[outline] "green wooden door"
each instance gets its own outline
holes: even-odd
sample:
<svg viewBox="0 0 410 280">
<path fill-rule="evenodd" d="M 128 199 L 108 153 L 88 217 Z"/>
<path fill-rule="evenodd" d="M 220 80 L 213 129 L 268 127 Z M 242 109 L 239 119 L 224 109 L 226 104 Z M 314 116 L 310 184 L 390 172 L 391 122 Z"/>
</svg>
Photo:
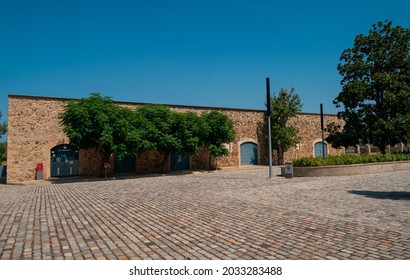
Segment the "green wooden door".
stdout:
<svg viewBox="0 0 410 280">
<path fill-rule="evenodd" d="M 177 171 L 180 170 L 188 170 L 189 168 L 189 154 L 187 153 L 173 152 L 171 156 L 171 170 Z"/>
<path fill-rule="evenodd" d="M 242 144 L 241 143 L 240 149 L 241 165 L 258 165 L 258 148 L 257 144 L 250 142 L 246 142 Z"/>
<path fill-rule="evenodd" d="M 134 156 L 130 156 L 120 157 L 116 156 L 115 159 L 115 173 L 135 173 L 136 171 L 135 162 L 135 158 Z"/>
</svg>

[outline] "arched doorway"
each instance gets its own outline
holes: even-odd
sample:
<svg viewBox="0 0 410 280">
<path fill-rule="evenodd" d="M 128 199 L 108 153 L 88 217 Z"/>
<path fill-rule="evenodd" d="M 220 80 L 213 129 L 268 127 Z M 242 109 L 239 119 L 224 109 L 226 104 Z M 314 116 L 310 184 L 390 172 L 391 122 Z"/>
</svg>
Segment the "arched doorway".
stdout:
<svg viewBox="0 0 410 280">
<path fill-rule="evenodd" d="M 189 170 L 189 155 L 188 153 L 180 152 L 173 152 L 171 155 L 171 170 L 175 171 L 188 170 Z"/>
<path fill-rule="evenodd" d="M 323 145 L 324 147 L 324 156 L 327 156 L 327 145 L 326 143 L 318 142 L 314 144 L 314 157 L 322 157 L 323 155 Z"/>
<path fill-rule="evenodd" d="M 135 156 L 125 156 L 123 157 L 115 156 L 115 173 L 119 174 L 120 173 L 135 173 L 136 171 L 135 160 Z"/>
<path fill-rule="evenodd" d="M 78 176 L 79 174 L 79 151 L 75 146 L 67 144 L 62 144 L 54 147 L 50 150 L 51 154 L 50 171 L 51 177 L 57 177 Z"/>
<path fill-rule="evenodd" d="M 252 142 L 246 142 L 240 145 L 240 157 L 241 165 L 258 165 L 258 145 Z"/>
</svg>

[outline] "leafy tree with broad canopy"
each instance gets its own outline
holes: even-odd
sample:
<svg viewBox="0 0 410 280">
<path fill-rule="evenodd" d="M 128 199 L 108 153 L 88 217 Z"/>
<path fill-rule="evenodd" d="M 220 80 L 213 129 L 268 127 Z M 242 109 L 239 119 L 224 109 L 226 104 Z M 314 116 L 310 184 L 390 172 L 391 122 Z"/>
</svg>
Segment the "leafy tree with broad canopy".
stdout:
<svg viewBox="0 0 410 280">
<path fill-rule="evenodd" d="M 216 111 L 212 111 L 203 113 L 199 116 L 193 112 L 175 112 L 165 105 L 146 105 L 141 107 L 137 110 L 155 129 L 145 135 L 149 136 L 147 140 L 155 145 L 155 149 L 164 156 L 163 163 L 163 172 L 167 172 L 167 164 L 173 152 L 197 154 L 199 148 L 203 146 L 207 148 L 210 153 L 209 165 L 212 169 L 212 157 L 227 155 L 229 152 L 222 144 L 232 142 L 235 137 L 232 121 L 224 114 Z"/>
<path fill-rule="evenodd" d="M 342 53 L 338 70 L 343 77 L 341 82 L 342 90 L 334 100 L 334 104 L 339 108 L 343 106 L 343 110 L 337 114 L 339 118 L 343 119 L 345 123 L 343 128 L 334 124 L 328 126 L 329 135 L 326 140 L 336 147 L 355 145 L 362 143 L 369 143 L 378 146 L 381 152 L 385 153 L 387 145 L 394 145 L 402 142 L 407 143 L 410 139 L 410 29 L 392 25 L 392 21 L 384 21 L 373 25 L 368 35 L 358 35 L 355 39 L 353 47 L 347 49 Z"/>
<path fill-rule="evenodd" d="M 71 144 L 81 149 L 96 149 L 100 156 L 100 171 L 102 176 L 104 172 L 104 163 L 108 162 L 113 153 L 121 157 L 122 156 L 133 155 L 139 152 L 153 148 L 153 144 L 146 140 L 145 133 L 152 130 L 149 123 L 146 123 L 144 119 L 129 108 L 122 107 L 114 103 L 110 97 L 104 97 L 97 93 L 93 93 L 87 98 L 83 98 L 79 100 L 71 100 L 66 103 L 64 111 L 60 116 L 60 123 L 64 126 L 63 129 L 69 139 Z"/>
<path fill-rule="evenodd" d="M 99 152 L 101 161 L 101 176 L 104 172 L 104 163 L 109 161 L 113 153 L 119 156 L 133 155 L 148 150 L 155 150 L 164 156 L 162 171 L 166 172 L 170 157 L 173 152 L 196 154 L 201 146 L 207 147 L 210 152 L 211 156 L 218 156 L 227 155 L 228 151 L 223 147 L 224 143 L 231 142 L 235 136 L 232 122 L 225 114 L 215 111 L 204 113 L 200 116 L 192 112 L 175 112 L 165 105 L 145 105 L 133 110 L 115 104 L 111 98 L 102 96 L 98 93 L 93 93 L 87 98 L 68 101 L 63 112 L 60 116 L 60 121 L 63 126 L 63 130 L 70 139 L 70 143 L 81 149 L 95 149 Z"/>
<path fill-rule="evenodd" d="M 175 112 L 165 105 L 146 105 L 138 108 L 137 111 L 146 121 L 152 125 L 152 129 L 146 133 L 146 140 L 153 144 L 153 149 L 159 152 L 164 157 L 162 171 L 167 172 L 167 165 L 173 152 L 196 154 L 201 143 L 201 126 L 199 117 L 194 112 Z"/>
<path fill-rule="evenodd" d="M 294 92 L 292 87 L 289 93 L 286 89 L 280 89 L 279 93 L 276 97 L 275 93 L 271 98 L 271 136 L 272 148 L 276 151 L 278 159 L 278 164 L 280 165 L 284 164 L 284 153 L 291 147 L 299 143 L 301 139 L 298 135 L 298 131 L 296 127 L 289 125 L 289 120 L 297 115 L 297 113 L 301 111 L 302 107 L 302 103 L 298 94 Z"/>
<path fill-rule="evenodd" d="M 229 154 L 229 150 L 225 148 L 224 144 L 231 142 L 235 139 L 235 132 L 232 120 L 224 113 L 213 110 L 212 111 L 201 113 L 201 119 L 203 120 L 202 125 L 202 132 L 203 142 L 204 146 L 208 149 L 209 153 L 209 169 L 215 169 L 214 161 L 215 157 L 225 156 Z"/>
</svg>

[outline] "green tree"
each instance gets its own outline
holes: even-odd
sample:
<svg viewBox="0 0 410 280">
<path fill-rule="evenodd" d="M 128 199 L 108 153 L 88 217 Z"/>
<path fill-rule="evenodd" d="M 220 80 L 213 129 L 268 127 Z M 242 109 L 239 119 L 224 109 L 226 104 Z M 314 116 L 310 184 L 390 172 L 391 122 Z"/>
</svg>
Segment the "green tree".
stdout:
<svg viewBox="0 0 410 280">
<path fill-rule="evenodd" d="M 0 145 L 0 163 L 7 160 L 7 142 L 1 142 Z M 0 140 L 4 134 L 7 133 L 7 125 L 5 122 L 2 124 L 0 124 Z M 1 111 L 0 114 L 0 120 L 2 116 L 2 115 Z"/>
<path fill-rule="evenodd" d="M 92 93 L 88 98 L 84 98 L 80 100 L 71 100 L 66 103 L 64 111 L 60 116 L 61 123 L 64 127 L 63 130 L 68 137 L 71 143 L 81 149 L 96 149 L 100 156 L 100 166 L 101 176 L 104 172 L 104 163 L 109 161 L 113 153 L 121 157 L 122 156 L 132 155 L 145 150 L 151 149 L 154 145 L 146 140 L 145 134 L 149 125 L 143 121 L 146 119 L 130 109 L 122 107 L 114 103 L 110 97 L 104 97 L 97 93 Z"/>
<path fill-rule="evenodd" d="M 286 89 L 281 89 L 277 97 L 275 93 L 271 99 L 271 106 L 272 110 L 271 117 L 271 133 L 272 149 L 276 150 L 279 165 L 284 164 L 284 153 L 291 147 L 299 143 L 301 139 L 298 135 L 298 131 L 296 127 L 290 125 L 289 120 L 297 115 L 297 112 L 300 112 L 302 108 L 302 103 L 298 94 L 294 92 L 292 87 L 289 93 Z"/>
<path fill-rule="evenodd" d="M 214 163 L 215 156 L 216 157 L 229 155 L 229 150 L 225 148 L 224 144 L 231 142 L 235 139 L 235 132 L 232 121 L 227 115 L 217 111 L 213 110 L 213 111 L 203 113 L 201 116 L 202 122 L 202 133 L 201 137 L 203 143 L 207 148 L 209 152 L 209 169 L 215 169 L 216 167 Z"/>
<path fill-rule="evenodd" d="M 7 142 L 1 142 L 0 145 L 0 166 L 3 162 L 7 161 Z"/>
<path fill-rule="evenodd" d="M 181 152 L 185 152 L 191 154 L 197 154 L 198 149 L 202 142 L 202 136 L 201 138 L 202 129 L 201 120 L 199 116 L 193 112 L 182 112 L 184 113 L 173 112 L 172 124 L 175 134 L 179 140 L 181 148 L 177 151 Z"/>
<path fill-rule="evenodd" d="M 173 112 L 169 107 L 162 105 L 145 105 L 138 108 L 137 112 L 141 114 L 152 126 L 152 129 L 146 133 L 147 140 L 154 145 L 154 149 L 158 151 L 163 157 L 163 167 L 162 167 L 164 174 L 167 170 L 167 166 L 172 153 L 175 152 L 185 152 L 191 154 L 196 154 L 201 143 L 200 132 L 201 134 L 201 128 L 199 118 L 195 113 L 189 112 Z"/>
<path fill-rule="evenodd" d="M 409 98 L 406 103 L 407 113 L 407 119 L 410 120 L 410 98 Z M 410 129 L 407 130 L 407 134 L 406 141 L 403 143 L 410 143 Z"/>
<path fill-rule="evenodd" d="M 343 129 L 332 124 L 328 128 L 330 134 L 327 140 L 335 147 L 355 145 L 361 142 L 375 144 L 383 154 L 388 144 L 392 145 L 402 142 L 409 142 L 410 128 L 409 105 L 410 95 L 410 29 L 392 25 L 392 21 L 384 21 L 373 25 L 368 35 L 358 35 L 355 39 L 353 47 L 346 50 L 342 53 L 338 67 L 339 72 L 343 77 L 341 82 L 342 90 L 333 102 L 339 109 L 343 104 L 343 110 L 337 116 L 345 121 Z"/>
</svg>

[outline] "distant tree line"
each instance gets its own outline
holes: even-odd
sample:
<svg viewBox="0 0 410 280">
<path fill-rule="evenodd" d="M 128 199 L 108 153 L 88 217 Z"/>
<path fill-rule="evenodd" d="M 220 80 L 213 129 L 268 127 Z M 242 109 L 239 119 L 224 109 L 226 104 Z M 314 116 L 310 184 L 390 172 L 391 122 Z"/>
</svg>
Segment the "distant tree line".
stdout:
<svg viewBox="0 0 410 280">
<path fill-rule="evenodd" d="M 113 154 L 123 157 L 154 150 L 163 155 L 162 172 L 166 172 L 167 164 L 172 152 L 178 152 L 196 154 L 201 146 L 209 150 L 209 167 L 214 169 L 213 162 L 214 157 L 227 155 L 228 151 L 223 144 L 234 141 L 235 135 L 232 121 L 223 113 L 216 111 L 208 111 L 198 115 L 193 112 L 175 112 L 165 105 L 144 105 L 134 110 L 117 104 L 109 97 L 93 92 L 88 98 L 68 101 L 65 106 L 64 111 L 60 116 L 60 123 L 64 126 L 63 130 L 67 135 L 71 144 L 81 149 L 95 149 L 100 156 L 100 168 L 102 176 L 104 168 L 104 163 L 108 161 Z"/>
<path fill-rule="evenodd" d="M 7 160 L 7 142 L 0 142 L 0 164 L 1 164 Z M 0 140 L 2 137 L 2 135 L 7 133 L 7 125 L 4 121 L 4 123 L 0 123 Z M 2 115 L 1 111 L 0 114 L 0 120 L 2 116 Z"/>
</svg>

